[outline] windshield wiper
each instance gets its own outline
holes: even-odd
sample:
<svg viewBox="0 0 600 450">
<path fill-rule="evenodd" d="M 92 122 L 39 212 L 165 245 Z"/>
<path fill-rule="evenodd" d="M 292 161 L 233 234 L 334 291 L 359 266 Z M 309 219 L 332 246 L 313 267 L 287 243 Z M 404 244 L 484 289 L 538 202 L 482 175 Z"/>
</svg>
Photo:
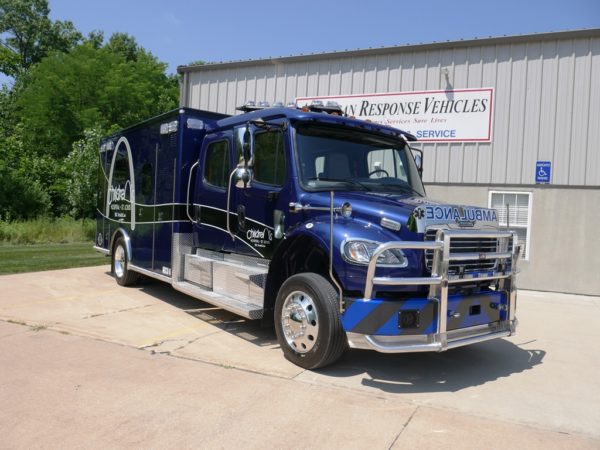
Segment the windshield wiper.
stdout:
<svg viewBox="0 0 600 450">
<path fill-rule="evenodd" d="M 416 190 L 409 185 L 402 184 L 382 183 L 381 185 L 387 188 L 388 187 L 392 187 L 397 188 L 405 192 L 409 192 L 418 195 L 419 197 L 423 197 L 422 193 Z"/>
<path fill-rule="evenodd" d="M 355 180 L 351 179 L 341 179 L 322 177 L 310 177 L 306 179 L 309 181 L 315 181 L 336 182 L 340 182 L 348 184 L 354 186 L 358 186 L 362 188 L 367 191 L 371 191 L 371 189 L 364 184 Z"/>
</svg>

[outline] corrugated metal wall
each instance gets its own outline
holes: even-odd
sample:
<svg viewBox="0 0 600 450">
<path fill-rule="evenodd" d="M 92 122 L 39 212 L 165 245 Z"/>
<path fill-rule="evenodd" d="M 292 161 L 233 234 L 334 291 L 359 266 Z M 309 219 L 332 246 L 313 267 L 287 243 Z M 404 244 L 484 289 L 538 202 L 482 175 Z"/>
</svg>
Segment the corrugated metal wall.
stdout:
<svg viewBox="0 0 600 450">
<path fill-rule="evenodd" d="M 535 165 L 538 160 L 552 160 L 552 184 L 570 186 L 600 186 L 600 29 L 590 36 L 580 38 L 568 33 L 557 33 L 552 37 L 511 40 L 471 41 L 467 46 L 463 43 L 394 48 L 374 52 L 362 51 L 297 58 L 282 58 L 266 61 L 221 64 L 186 70 L 187 82 L 182 91 L 182 105 L 230 114 L 235 114 L 235 108 L 248 100 L 293 101 L 295 97 L 490 87 L 495 87 L 493 137 L 491 143 L 424 144 L 426 162 L 423 180 L 428 183 L 456 183 L 530 185 L 535 183 Z M 442 68 L 448 68 L 448 79 L 442 75 Z"/>
</svg>

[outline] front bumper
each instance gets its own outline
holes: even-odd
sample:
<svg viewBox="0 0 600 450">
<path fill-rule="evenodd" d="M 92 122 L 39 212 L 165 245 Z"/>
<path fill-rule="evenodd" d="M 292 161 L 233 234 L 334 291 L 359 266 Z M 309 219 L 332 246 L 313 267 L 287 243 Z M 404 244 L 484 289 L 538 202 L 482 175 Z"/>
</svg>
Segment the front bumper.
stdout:
<svg viewBox="0 0 600 450">
<path fill-rule="evenodd" d="M 454 348 L 514 335 L 519 321 L 515 318 L 514 320 L 500 322 L 493 324 L 472 327 L 450 331 L 442 335 L 438 333 L 422 335 L 409 335 L 385 336 L 370 335 L 348 332 L 347 335 L 350 348 L 369 349 L 384 353 L 438 352 Z"/>
<path fill-rule="evenodd" d="M 373 253 L 367 273 L 364 298 L 349 302 L 342 316 L 342 324 L 347 333 L 349 345 L 355 348 L 365 348 L 387 353 L 439 351 L 512 335 L 516 330 L 516 267 L 519 251 L 514 233 L 510 231 L 454 230 L 439 229 L 434 242 L 390 242 L 379 246 Z M 375 277 L 376 262 L 380 254 L 392 248 L 430 250 L 434 252 L 431 276 L 398 278 Z M 372 298 L 375 285 L 430 285 L 428 298 L 401 300 L 392 300 Z M 456 238 L 495 238 L 498 243 L 497 251 L 477 254 L 451 252 L 451 239 Z M 489 272 L 456 275 L 449 273 L 450 262 L 474 259 L 496 260 L 495 269 Z M 473 281 L 498 280 L 498 290 L 481 292 L 470 296 L 449 295 L 449 284 L 474 283 Z M 416 318 L 409 326 L 404 326 L 401 316 L 405 313 Z"/>
</svg>

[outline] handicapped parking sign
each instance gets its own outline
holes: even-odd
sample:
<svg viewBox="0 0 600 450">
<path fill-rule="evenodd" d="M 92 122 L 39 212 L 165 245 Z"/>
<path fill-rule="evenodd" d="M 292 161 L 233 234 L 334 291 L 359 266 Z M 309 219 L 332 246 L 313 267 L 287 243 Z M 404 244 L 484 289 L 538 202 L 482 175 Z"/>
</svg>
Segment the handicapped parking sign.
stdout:
<svg viewBox="0 0 600 450">
<path fill-rule="evenodd" d="M 535 180 L 536 184 L 546 184 L 550 183 L 551 179 L 551 161 L 536 161 L 536 171 Z"/>
</svg>

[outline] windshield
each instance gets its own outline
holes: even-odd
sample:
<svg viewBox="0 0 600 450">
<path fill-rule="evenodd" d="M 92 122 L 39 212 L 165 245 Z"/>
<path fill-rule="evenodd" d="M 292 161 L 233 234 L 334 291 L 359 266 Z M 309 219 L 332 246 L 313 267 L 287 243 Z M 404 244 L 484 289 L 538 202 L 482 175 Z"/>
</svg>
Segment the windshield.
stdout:
<svg viewBox="0 0 600 450">
<path fill-rule="evenodd" d="M 410 148 L 401 141 L 372 133 L 340 127 L 309 124 L 301 124 L 296 127 L 296 149 L 300 170 L 300 175 L 303 186 L 309 190 L 358 190 L 397 193 L 409 193 L 421 196 L 425 194 Z"/>
</svg>

